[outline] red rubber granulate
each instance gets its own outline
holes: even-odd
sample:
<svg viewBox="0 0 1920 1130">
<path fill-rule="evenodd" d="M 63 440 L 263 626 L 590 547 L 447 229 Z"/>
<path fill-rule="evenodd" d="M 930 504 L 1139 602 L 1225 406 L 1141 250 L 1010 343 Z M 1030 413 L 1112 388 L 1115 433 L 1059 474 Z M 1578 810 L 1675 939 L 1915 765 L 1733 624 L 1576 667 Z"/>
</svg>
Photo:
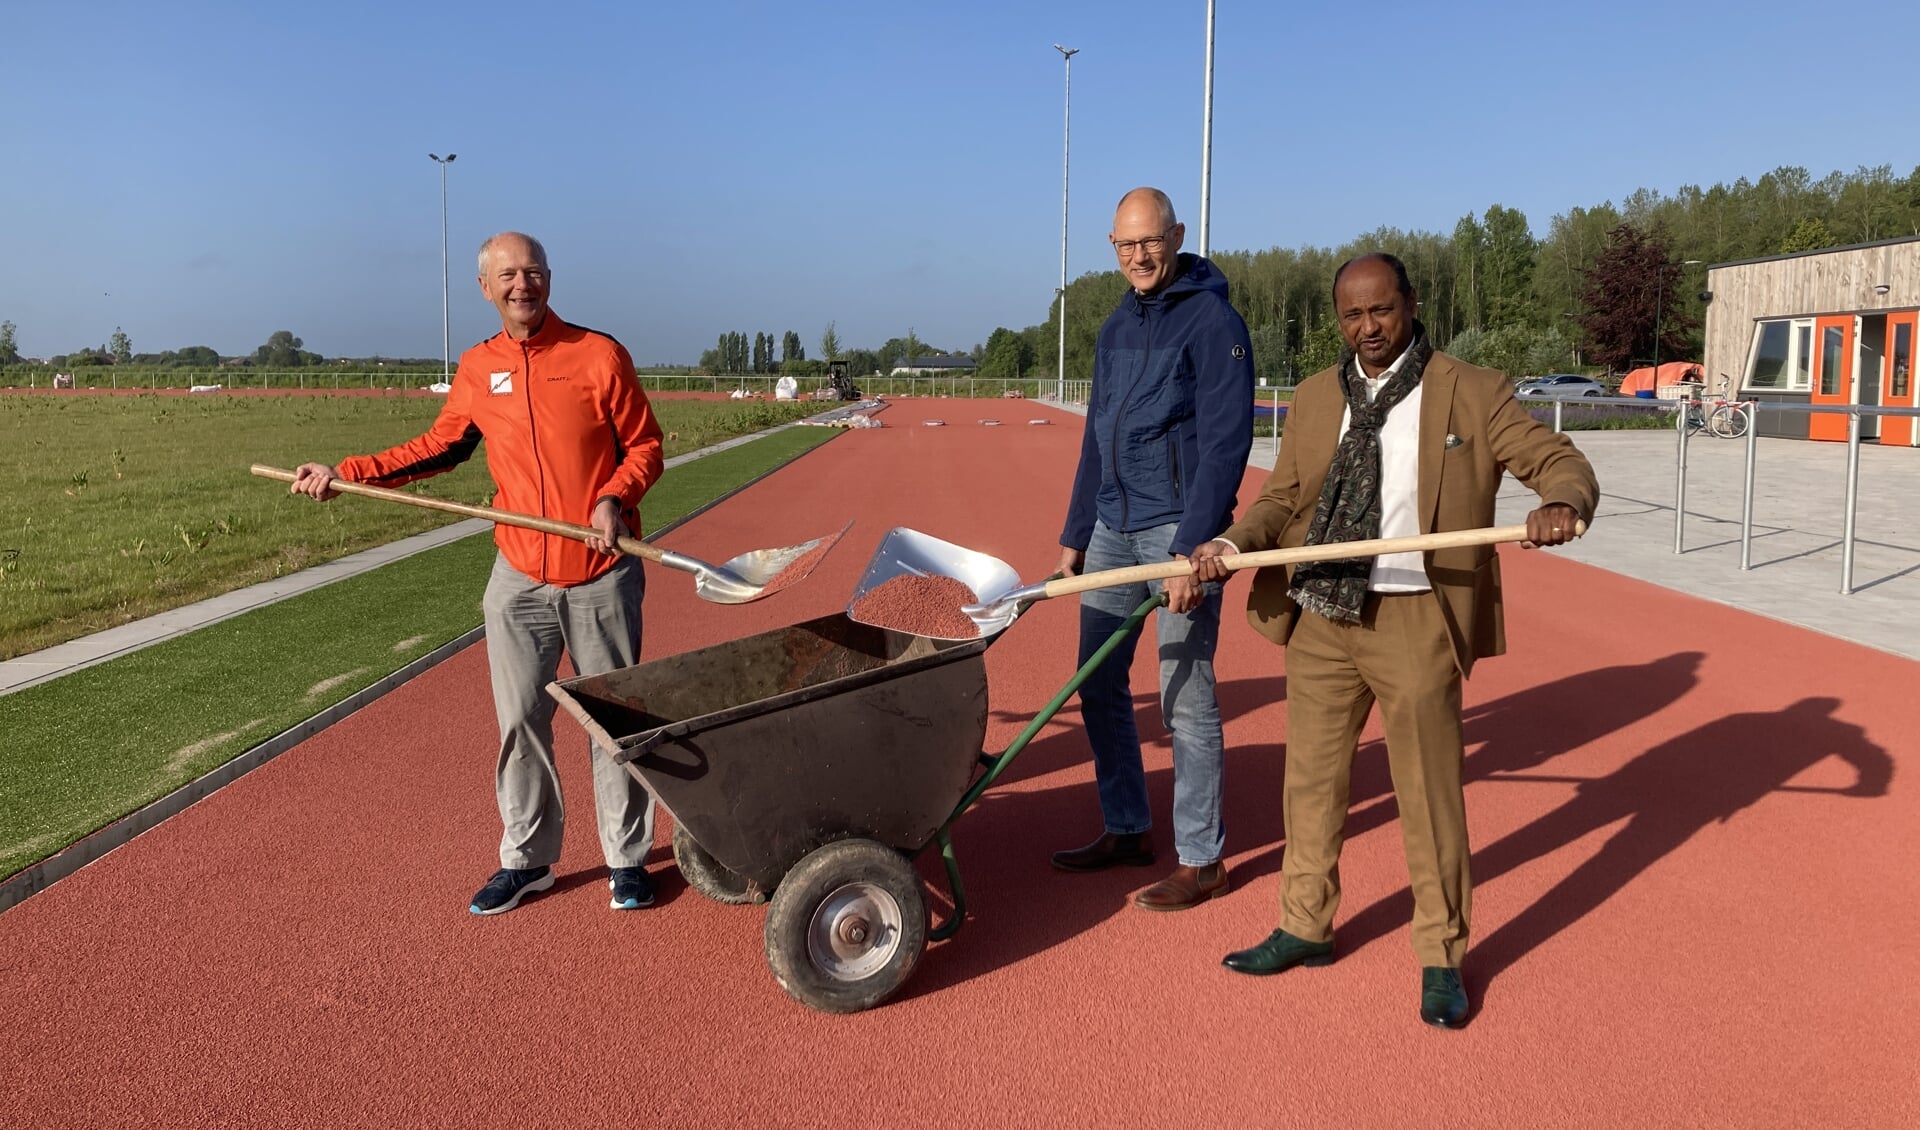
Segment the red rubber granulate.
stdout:
<svg viewBox="0 0 1920 1130">
<path fill-rule="evenodd" d="M 902 574 L 887 581 L 868 592 L 855 603 L 852 616 L 861 622 L 922 636 L 952 639 L 978 638 L 979 627 L 961 608 L 978 602 L 975 593 L 963 582 L 946 576 Z"/>
<path fill-rule="evenodd" d="M 815 547 L 795 559 L 784 567 L 762 587 L 761 598 L 772 595 L 805 578 L 835 545 L 845 531 L 823 537 Z"/>
</svg>

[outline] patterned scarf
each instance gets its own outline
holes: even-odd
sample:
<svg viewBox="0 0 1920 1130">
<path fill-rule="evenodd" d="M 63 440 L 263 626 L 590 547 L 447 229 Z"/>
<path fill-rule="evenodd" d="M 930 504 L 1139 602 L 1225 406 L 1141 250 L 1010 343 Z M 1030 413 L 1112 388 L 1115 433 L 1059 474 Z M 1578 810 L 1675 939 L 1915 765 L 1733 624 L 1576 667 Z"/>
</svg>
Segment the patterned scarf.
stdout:
<svg viewBox="0 0 1920 1130">
<path fill-rule="evenodd" d="M 1339 373 L 1350 415 L 1349 427 L 1337 446 L 1312 519 L 1306 544 L 1310 546 L 1379 538 L 1381 526 L 1381 477 L 1380 430 L 1391 410 L 1417 388 L 1433 350 L 1419 321 L 1414 322 L 1415 339 L 1406 360 L 1369 402 L 1365 378 L 1351 350 L 1343 350 Z M 1374 558 L 1368 557 L 1308 563 L 1296 568 L 1289 596 L 1302 608 L 1336 621 L 1359 622 Z"/>
</svg>

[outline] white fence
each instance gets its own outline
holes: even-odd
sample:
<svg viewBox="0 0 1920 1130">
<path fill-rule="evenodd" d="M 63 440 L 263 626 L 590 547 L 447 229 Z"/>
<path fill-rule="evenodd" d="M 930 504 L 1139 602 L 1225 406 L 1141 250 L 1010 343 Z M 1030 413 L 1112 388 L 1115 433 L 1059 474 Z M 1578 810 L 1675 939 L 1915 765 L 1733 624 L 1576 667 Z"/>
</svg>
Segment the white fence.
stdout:
<svg viewBox="0 0 1920 1130">
<path fill-rule="evenodd" d="M 998 398 L 1014 394 L 1030 399 L 1052 394 L 1056 383 L 1049 381 L 979 378 L 964 374 L 951 375 L 887 376 L 852 377 L 851 382 L 864 396 L 913 397 Z M 694 391 L 716 393 L 741 392 L 748 396 L 773 397 L 775 383 L 782 378 L 776 374 L 734 374 L 730 375 L 642 374 L 640 380 L 650 392 Z M 800 394 L 816 393 L 831 386 L 827 377 L 795 377 Z"/>
<path fill-rule="evenodd" d="M 210 370 L 132 369 L 122 366 L 88 366 L 57 375 L 70 378 L 75 389 L 182 389 L 218 387 L 226 389 L 422 389 L 443 379 L 441 372 L 403 371 L 353 371 L 323 367 L 273 372 L 243 367 Z M 1016 395 L 1027 398 L 1052 397 L 1061 385 L 1053 380 L 984 378 L 958 374 L 853 378 L 852 383 L 863 395 L 897 397 L 1003 398 Z M 739 392 L 771 400 L 779 374 L 715 375 L 641 373 L 641 384 L 650 391 Z M 0 387 L 53 388 L 54 372 L 35 367 L 0 373 Z M 1065 381 L 1066 401 L 1084 404 L 1090 392 L 1090 381 Z M 831 385 L 826 377 L 795 378 L 800 393 L 815 393 Z"/>
<path fill-rule="evenodd" d="M 225 389 L 422 389 L 443 379 L 441 372 L 393 371 L 352 371 L 323 367 L 284 371 L 269 371 L 240 367 L 209 370 L 159 369 L 131 369 L 121 366 L 84 366 L 58 374 L 49 369 L 17 370 L 0 375 L 0 387 L 39 388 L 66 387 L 77 389 L 127 389 L 152 391 L 218 387 Z"/>
</svg>

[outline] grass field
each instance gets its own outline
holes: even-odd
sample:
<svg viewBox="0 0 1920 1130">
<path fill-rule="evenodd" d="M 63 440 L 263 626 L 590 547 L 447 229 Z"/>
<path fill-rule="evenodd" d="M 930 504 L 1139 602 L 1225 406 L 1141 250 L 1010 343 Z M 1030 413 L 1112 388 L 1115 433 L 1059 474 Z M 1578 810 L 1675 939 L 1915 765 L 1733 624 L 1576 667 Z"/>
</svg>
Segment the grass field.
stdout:
<svg viewBox="0 0 1920 1130">
<path fill-rule="evenodd" d="M 494 553 L 491 539 L 481 534 L 454 542 L 0 699 L 0 879 L 13 874 L 341 700 L 481 624 L 481 599 Z M 835 429 L 794 428 L 683 465 L 665 477 L 643 502 L 642 517 L 649 530 L 659 528 L 839 434 Z"/>
<path fill-rule="evenodd" d="M 247 472 L 253 462 L 286 467 L 384 448 L 423 432 L 442 403 L 438 397 L 411 395 L 38 395 L 0 395 L 0 659 L 10 658 L 457 520 L 454 516 L 403 506 L 352 503 L 317 506 Z M 769 402 L 728 402 L 657 400 L 669 457 L 808 415 L 819 405 Z M 492 492 L 482 456 L 410 489 L 468 503 L 487 503 Z"/>
</svg>

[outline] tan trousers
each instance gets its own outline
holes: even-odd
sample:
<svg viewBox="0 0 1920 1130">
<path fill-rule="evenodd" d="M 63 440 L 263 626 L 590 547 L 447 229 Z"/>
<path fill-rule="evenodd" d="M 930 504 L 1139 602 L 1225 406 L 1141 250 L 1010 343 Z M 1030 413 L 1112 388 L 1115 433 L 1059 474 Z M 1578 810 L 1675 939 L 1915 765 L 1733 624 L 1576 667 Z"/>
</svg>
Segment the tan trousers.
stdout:
<svg viewBox="0 0 1920 1130">
<path fill-rule="evenodd" d="M 1359 624 L 1342 624 L 1302 611 L 1287 644 L 1288 735 L 1283 798 L 1286 841 L 1283 864 L 1282 929 L 1309 941 L 1329 940 L 1341 895 L 1338 864 L 1350 796 L 1351 768 L 1360 732 L 1376 700 L 1380 705 L 1414 903 L 1411 941 L 1422 966 L 1459 967 L 1466 948 L 1470 907 L 1469 850 L 1461 781 L 1464 754 L 1461 715 L 1461 679 L 1438 602 L 1431 593 L 1368 596 Z"/>
</svg>

